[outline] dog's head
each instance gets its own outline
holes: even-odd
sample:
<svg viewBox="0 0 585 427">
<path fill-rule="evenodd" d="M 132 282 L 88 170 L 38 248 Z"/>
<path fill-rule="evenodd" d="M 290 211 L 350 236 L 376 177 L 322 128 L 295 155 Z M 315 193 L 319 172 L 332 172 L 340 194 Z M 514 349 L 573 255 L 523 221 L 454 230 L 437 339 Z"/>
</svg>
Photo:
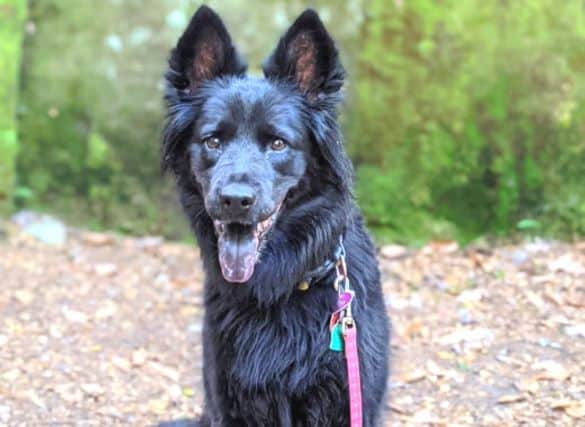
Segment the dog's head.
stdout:
<svg viewBox="0 0 585 427">
<path fill-rule="evenodd" d="M 219 262 L 223 276 L 228 282 L 247 282 L 252 275 L 263 244 L 280 215 L 285 216 L 287 210 L 303 202 L 311 192 L 329 184 L 346 190 L 349 179 L 336 125 L 336 106 L 343 81 L 343 70 L 334 44 L 316 13 L 311 10 L 305 11 L 288 30 L 264 65 L 264 79 L 245 76 L 246 66 L 239 56 L 221 19 L 210 9 L 204 6 L 197 11 L 172 52 L 167 73 L 169 116 L 163 146 L 163 166 L 174 171 L 184 187 L 188 186 L 194 198 L 200 198 L 206 215 L 211 219 L 217 236 Z"/>
</svg>

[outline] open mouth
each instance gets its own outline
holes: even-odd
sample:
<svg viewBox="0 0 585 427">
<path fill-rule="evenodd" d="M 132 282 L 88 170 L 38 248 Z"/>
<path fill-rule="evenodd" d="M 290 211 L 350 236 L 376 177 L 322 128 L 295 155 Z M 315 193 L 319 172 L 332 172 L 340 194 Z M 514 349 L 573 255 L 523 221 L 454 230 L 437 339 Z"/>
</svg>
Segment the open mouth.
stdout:
<svg viewBox="0 0 585 427">
<path fill-rule="evenodd" d="M 248 281 L 253 274 L 255 265 L 258 259 L 262 243 L 264 238 L 273 225 L 279 212 L 279 207 L 267 218 L 255 224 L 248 224 L 237 222 L 226 222 L 218 220 L 214 220 L 215 229 L 218 236 L 219 261 L 222 273 L 226 281 L 237 283 L 243 283 Z"/>
</svg>

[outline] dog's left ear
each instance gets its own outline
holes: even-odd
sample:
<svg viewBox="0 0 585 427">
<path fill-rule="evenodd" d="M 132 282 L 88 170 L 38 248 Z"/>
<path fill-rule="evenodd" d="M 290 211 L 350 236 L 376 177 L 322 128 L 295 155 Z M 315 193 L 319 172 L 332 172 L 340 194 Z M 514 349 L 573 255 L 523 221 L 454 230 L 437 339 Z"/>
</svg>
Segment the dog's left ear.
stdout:
<svg viewBox="0 0 585 427">
<path fill-rule="evenodd" d="M 326 94 L 339 91 L 343 84 L 344 70 L 339 60 L 339 56 L 334 42 L 328 33 L 318 15 L 314 10 L 308 9 L 300 15 L 280 40 L 275 50 L 263 65 L 263 70 L 266 77 L 294 81 L 309 100 L 314 100 L 321 94 Z"/>
</svg>

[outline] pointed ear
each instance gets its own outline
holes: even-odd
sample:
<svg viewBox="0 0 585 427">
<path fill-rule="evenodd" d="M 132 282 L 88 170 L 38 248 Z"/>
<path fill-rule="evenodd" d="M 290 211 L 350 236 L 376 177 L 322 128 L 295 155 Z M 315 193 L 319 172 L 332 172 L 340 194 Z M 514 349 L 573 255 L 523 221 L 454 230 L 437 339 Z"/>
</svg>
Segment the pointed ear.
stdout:
<svg viewBox="0 0 585 427">
<path fill-rule="evenodd" d="M 169 62 L 170 68 L 166 76 L 170 83 L 177 89 L 193 91 L 204 81 L 223 75 L 236 74 L 243 74 L 246 69 L 246 64 L 239 56 L 221 19 L 213 10 L 206 6 L 201 6 L 194 15 L 186 30 L 178 41 L 176 48 L 172 52 Z"/>
<path fill-rule="evenodd" d="M 344 70 L 339 60 L 338 52 L 332 39 L 325 28 L 318 15 L 314 10 L 308 9 L 299 16 L 279 42 L 276 49 L 263 65 L 264 74 L 268 78 L 276 78 L 294 81 L 302 92 L 311 99 L 315 99 L 319 94 L 335 92 L 341 89 L 343 82 Z"/>
</svg>

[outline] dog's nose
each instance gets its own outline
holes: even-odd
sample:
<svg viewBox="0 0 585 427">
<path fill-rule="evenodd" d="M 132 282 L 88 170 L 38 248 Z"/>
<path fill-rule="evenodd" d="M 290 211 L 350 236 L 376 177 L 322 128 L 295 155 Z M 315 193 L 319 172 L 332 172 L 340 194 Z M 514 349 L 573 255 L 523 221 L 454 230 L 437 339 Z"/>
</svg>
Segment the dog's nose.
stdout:
<svg viewBox="0 0 585 427">
<path fill-rule="evenodd" d="M 247 185 L 238 183 L 236 184 L 229 184 L 224 187 L 223 188 L 220 193 L 220 200 L 222 212 L 231 217 L 236 217 L 247 213 L 254 204 L 256 200 L 253 188 Z"/>
</svg>

